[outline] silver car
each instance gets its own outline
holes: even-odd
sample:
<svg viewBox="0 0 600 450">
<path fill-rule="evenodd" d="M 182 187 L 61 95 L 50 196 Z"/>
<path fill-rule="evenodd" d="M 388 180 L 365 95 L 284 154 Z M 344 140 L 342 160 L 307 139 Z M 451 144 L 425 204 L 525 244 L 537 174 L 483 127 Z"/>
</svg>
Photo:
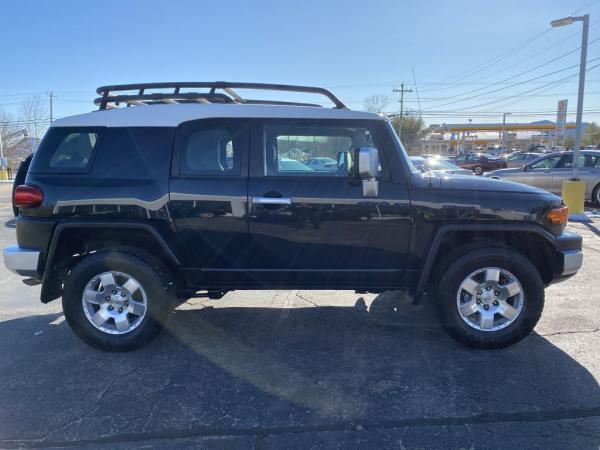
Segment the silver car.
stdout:
<svg viewBox="0 0 600 450">
<path fill-rule="evenodd" d="M 431 171 L 442 175 L 447 174 L 473 175 L 472 170 L 464 169 L 449 162 L 436 158 L 429 158 L 414 156 L 410 158 L 416 168 L 422 172 L 426 172 Z"/>
<path fill-rule="evenodd" d="M 544 155 L 542 153 L 524 152 L 516 152 L 504 158 L 506 162 L 508 168 L 521 167 L 530 162 Z"/>
<path fill-rule="evenodd" d="M 503 169 L 484 173 L 485 177 L 514 181 L 540 188 L 560 195 L 562 190 L 562 182 L 572 177 L 573 152 L 564 152 L 545 155 L 528 163 L 524 167 Z M 600 151 L 586 150 L 580 152 L 579 163 L 579 178 L 586 182 L 586 199 L 600 205 Z"/>
</svg>

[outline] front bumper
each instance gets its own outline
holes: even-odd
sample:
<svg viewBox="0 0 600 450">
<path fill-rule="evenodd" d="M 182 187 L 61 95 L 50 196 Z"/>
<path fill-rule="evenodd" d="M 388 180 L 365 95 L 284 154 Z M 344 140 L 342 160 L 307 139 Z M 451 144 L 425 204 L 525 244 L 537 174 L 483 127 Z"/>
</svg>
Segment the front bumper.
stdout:
<svg viewBox="0 0 600 450">
<path fill-rule="evenodd" d="M 558 277 L 568 277 L 573 275 L 581 268 L 583 260 L 582 245 L 582 239 L 580 235 L 572 232 L 564 232 L 556 238 L 555 274 Z"/>
<path fill-rule="evenodd" d="M 11 271 L 16 274 L 27 277 L 39 278 L 38 267 L 41 252 L 33 249 L 27 249 L 17 246 L 10 246 L 3 249 L 3 257 L 5 266 Z"/>
</svg>

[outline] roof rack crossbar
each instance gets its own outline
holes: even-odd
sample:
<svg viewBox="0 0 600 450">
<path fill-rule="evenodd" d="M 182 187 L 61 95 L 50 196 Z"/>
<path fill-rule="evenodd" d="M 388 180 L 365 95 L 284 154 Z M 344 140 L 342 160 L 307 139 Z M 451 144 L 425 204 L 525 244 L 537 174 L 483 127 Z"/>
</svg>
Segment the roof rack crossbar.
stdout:
<svg viewBox="0 0 600 450">
<path fill-rule="evenodd" d="M 98 87 L 97 92 L 101 97 L 95 99 L 94 103 L 99 106 L 100 110 L 110 108 L 120 103 L 131 104 L 135 101 L 147 104 L 159 103 L 186 102 L 192 102 L 196 101 L 214 103 L 251 103 L 302 105 L 314 105 L 305 103 L 283 102 L 260 100 L 249 101 L 240 96 L 234 89 L 267 90 L 318 94 L 327 97 L 337 108 L 346 109 L 346 105 L 327 89 L 318 87 L 261 83 L 225 82 L 219 81 L 217 82 L 168 82 L 114 85 Z M 191 92 L 181 93 L 182 88 L 207 88 L 211 90 L 207 93 Z M 172 92 L 164 93 L 144 93 L 149 89 L 172 89 Z M 123 91 L 131 91 L 136 89 L 138 94 L 123 94 Z M 216 92 L 217 88 L 223 91 L 228 95 Z"/>
</svg>

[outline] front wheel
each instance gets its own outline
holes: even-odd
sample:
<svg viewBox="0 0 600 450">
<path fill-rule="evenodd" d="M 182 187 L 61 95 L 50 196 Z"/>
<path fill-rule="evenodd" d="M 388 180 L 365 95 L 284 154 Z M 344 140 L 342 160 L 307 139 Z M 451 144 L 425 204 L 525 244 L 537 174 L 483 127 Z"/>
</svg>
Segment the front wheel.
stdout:
<svg viewBox="0 0 600 450">
<path fill-rule="evenodd" d="M 173 295 L 166 280 L 167 272 L 159 262 L 147 254 L 143 259 L 133 254 L 117 251 L 106 251 L 87 256 L 74 267 L 66 280 L 63 293 L 63 308 L 66 320 L 77 335 L 87 343 L 102 350 L 111 351 L 125 351 L 140 347 L 157 336 L 169 316 L 173 303 Z"/>
<path fill-rule="evenodd" d="M 475 167 L 474 167 L 473 171 L 475 174 L 476 175 L 482 175 L 483 171 L 483 168 L 481 166 L 477 166 Z"/>
<path fill-rule="evenodd" d="M 592 197 L 592 201 L 594 202 L 596 206 L 600 206 L 600 184 L 598 184 L 594 189 Z"/>
<path fill-rule="evenodd" d="M 528 259 L 513 250 L 505 248 L 491 248 L 478 250 L 468 253 L 451 264 L 443 275 L 438 285 L 436 300 L 438 316 L 443 327 L 453 338 L 466 345 L 486 349 L 506 347 L 519 341 L 532 331 L 541 315 L 544 303 L 544 286 L 538 271 Z"/>
</svg>

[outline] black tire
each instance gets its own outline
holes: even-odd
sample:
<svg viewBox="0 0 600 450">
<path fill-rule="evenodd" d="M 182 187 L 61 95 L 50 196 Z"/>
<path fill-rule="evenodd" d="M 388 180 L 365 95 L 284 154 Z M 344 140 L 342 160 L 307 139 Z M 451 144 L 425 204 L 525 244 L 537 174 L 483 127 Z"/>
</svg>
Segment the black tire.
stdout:
<svg viewBox="0 0 600 450">
<path fill-rule="evenodd" d="M 12 197 L 11 197 L 14 216 L 17 217 L 19 213 L 19 208 L 14 205 L 14 194 L 17 186 L 25 184 L 26 177 L 28 170 L 30 166 L 33 155 L 31 154 L 24 159 L 20 164 L 14 179 L 12 191 Z"/>
<path fill-rule="evenodd" d="M 445 331 L 456 340 L 468 346 L 485 349 L 493 349 L 507 347 L 521 340 L 531 332 L 540 318 L 544 304 L 544 285 L 537 269 L 527 258 L 512 249 L 500 247 L 493 247 L 471 251 L 450 263 L 437 284 L 436 305 L 437 314 L 441 324 Z M 512 323 L 504 328 L 494 331 L 487 331 L 479 330 L 467 324 L 460 315 L 457 304 L 457 295 L 462 282 L 472 273 L 485 267 L 495 267 L 506 270 L 515 276 L 523 288 L 523 306 L 521 312 Z"/>
<path fill-rule="evenodd" d="M 482 175 L 483 172 L 483 168 L 480 166 L 475 166 L 473 170 L 474 174 L 477 175 Z"/>
<path fill-rule="evenodd" d="M 600 207 L 600 184 L 598 184 L 594 189 L 592 195 L 592 201 L 595 205 Z"/>
<path fill-rule="evenodd" d="M 65 318 L 75 333 L 87 344 L 104 351 L 128 351 L 141 347 L 156 337 L 160 332 L 171 314 L 175 299 L 173 284 L 168 271 L 160 261 L 148 254 L 132 253 L 121 251 L 103 251 L 86 256 L 75 265 L 65 282 L 62 301 Z M 110 334 L 98 329 L 87 319 L 82 302 L 82 296 L 87 285 L 95 276 L 108 271 L 115 271 L 130 275 L 141 285 L 147 296 L 147 311 L 141 323 L 134 329 L 124 334 Z"/>
</svg>

